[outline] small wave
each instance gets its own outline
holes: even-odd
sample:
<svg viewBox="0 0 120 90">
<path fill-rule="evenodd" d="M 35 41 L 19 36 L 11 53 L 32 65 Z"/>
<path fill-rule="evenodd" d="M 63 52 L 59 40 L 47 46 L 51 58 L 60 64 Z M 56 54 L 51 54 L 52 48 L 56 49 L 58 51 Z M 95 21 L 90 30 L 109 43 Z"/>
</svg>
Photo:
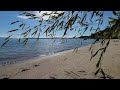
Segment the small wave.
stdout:
<svg viewBox="0 0 120 90">
<path fill-rule="evenodd" d="M 47 56 L 45 55 L 39 55 L 43 57 L 43 56 Z"/>
<path fill-rule="evenodd" d="M 19 61 L 2 61 L 1 63 L 0 61 L 0 65 L 3 66 L 11 64 L 14 64 L 18 62 Z"/>
<path fill-rule="evenodd" d="M 50 53 L 47 54 L 49 55 L 56 54 L 54 52 L 50 52 Z"/>
</svg>

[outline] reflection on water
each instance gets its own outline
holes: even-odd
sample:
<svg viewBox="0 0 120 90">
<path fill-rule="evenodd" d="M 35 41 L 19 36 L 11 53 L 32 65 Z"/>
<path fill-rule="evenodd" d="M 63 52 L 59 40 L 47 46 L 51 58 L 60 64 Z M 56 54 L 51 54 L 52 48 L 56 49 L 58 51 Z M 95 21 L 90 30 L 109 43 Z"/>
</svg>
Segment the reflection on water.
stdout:
<svg viewBox="0 0 120 90">
<path fill-rule="evenodd" d="M 8 62 L 12 63 L 18 61 L 27 60 L 35 57 L 42 56 L 40 57 L 55 53 L 63 51 L 72 49 L 85 46 L 90 44 L 94 41 L 93 39 L 89 39 L 84 41 L 83 40 L 84 39 L 39 39 L 38 41 L 35 39 L 29 39 L 27 44 L 28 45 L 24 46 L 21 44 L 17 46 L 17 39 L 12 39 L 11 41 L 7 43 L 4 47 L 0 48 L 0 64 L 3 63 L 8 63 L 6 62 L 10 63 Z M 0 38 L 0 45 L 3 44 L 4 40 L 4 38 Z M 81 41 L 83 41 L 82 44 L 81 45 Z"/>
</svg>

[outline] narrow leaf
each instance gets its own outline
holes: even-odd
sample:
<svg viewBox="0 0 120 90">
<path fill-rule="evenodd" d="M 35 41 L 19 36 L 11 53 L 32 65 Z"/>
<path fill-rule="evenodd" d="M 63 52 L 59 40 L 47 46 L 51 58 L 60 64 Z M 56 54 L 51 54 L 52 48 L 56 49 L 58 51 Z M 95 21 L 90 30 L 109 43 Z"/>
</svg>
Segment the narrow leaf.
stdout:
<svg viewBox="0 0 120 90">
<path fill-rule="evenodd" d="M 17 29 L 8 31 L 9 32 L 13 32 L 19 30 Z"/>
<path fill-rule="evenodd" d="M 97 75 L 100 70 L 100 68 L 93 74 L 96 75 Z"/>
<path fill-rule="evenodd" d="M 117 15 L 116 11 L 112 11 L 114 15 L 116 15 L 117 17 Z"/>
<path fill-rule="evenodd" d="M 65 36 L 67 32 L 67 26 L 64 32 L 63 36 Z"/>
<path fill-rule="evenodd" d="M 102 73 L 104 80 L 106 77 L 104 71 L 101 69 L 101 73 Z"/>
<path fill-rule="evenodd" d="M 95 11 L 93 11 L 93 12 L 90 19 L 92 19 L 95 13 Z"/>
<path fill-rule="evenodd" d="M 1 47 L 2 47 L 10 40 L 7 40 L 7 41 L 3 43 Z"/>
<path fill-rule="evenodd" d="M 21 24 L 20 23 L 19 28 L 23 26 L 25 24 Z"/>
<path fill-rule="evenodd" d="M 14 24 L 20 21 L 14 21 L 16 22 L 12 22 L 10 25 Z"/>
<path fill-rule="evenodd" d="M 101 48 L 98 50 L 97 51 L 94 55 L 93 54 L 90 60 L 90 62 L 92 58 L 96 56 L 99 51 L 104 49 L 105 48 Z"/>
<path fill-rule="evenodd" d="M 5 39 L 5 40 L 9 39 L 12 35 L 11 35 L 6 38 Z"/>
<path fill-rule="evenodd" d="M 90 30 L 91 32 L 93 28 L 93 25 Z"/>
</svg>

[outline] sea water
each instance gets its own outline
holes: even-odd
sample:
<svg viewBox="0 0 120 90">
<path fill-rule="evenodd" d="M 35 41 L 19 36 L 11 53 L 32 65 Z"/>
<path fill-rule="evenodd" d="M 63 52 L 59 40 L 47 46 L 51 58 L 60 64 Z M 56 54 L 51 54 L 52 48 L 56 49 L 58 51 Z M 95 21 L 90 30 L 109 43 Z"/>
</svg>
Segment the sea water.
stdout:
<svg viewBox="0 0 120 90">
<path fill-rule="evenodd" d="M 46 56 L 49 55 L 60 52 L 72 49 L 83 47 L 88 45 L 92 43 L 93 43 L 94 39 L 88 39 L 86 40 L 78 38 L 63 38 L 65 39 L 59 38 L 54 39 L 48 38 L 42 38 L 38 40 L 36 39 L 29 39 L 26 45 L 24 47 L 23 44 L 19 44 L 19 46 L 17 42 L 18 40 L 17 38 L 13 38 L 6 44 L 4 45 L 6 46 L 0 47 L 0 63 L 1 65 L 6 64 L 10 64 L 20 62 L 20 61 L 29 60 L 33 58 Z M 5 38 L 0 38 L 0 46 L 5 42 Z"/>
</svg>

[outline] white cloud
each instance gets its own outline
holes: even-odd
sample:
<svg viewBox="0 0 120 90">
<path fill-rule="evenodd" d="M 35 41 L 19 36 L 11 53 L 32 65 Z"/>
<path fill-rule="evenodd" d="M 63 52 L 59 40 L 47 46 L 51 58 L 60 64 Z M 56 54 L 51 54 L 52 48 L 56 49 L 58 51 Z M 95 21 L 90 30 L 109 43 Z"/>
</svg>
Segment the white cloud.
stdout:
<svg viewBox="0 0 120 90">
<path fill-rule="evenodd" d="M 31 17 L 20 15 L 22 16 L 18 16 L 16 17 L 23 19 L 27 19 Z"/>
<path fill-rule="evenodd" d="M 35 13 L 34 13 L 37 17 L 41 19 L 42 17 L 44 21 L 45 20 L 48 20 L 49 19 L 49 15 L 47 16 L 43 16 L 43 17 L 41 16 L 45 13 L 49 14 L 53 11 L 41 11 L 39 14 L 39 11 L 35 11 Z"/>
<path fill-rule="evenodd" d="M 0 37 L 8 37 L 8 35 L 2 34 L 0 34 Z"/>
<path fill-rule="evenodd" d="M 39 19 L 48 20 L 50 15 L 43 16 L 44 12 L 45 13 L 49 14 L 53 12 L 51 11 L 41 11 L 39 14 L 39 11 L 35 11 L 31 13 L 35 14 L 38 18 Z M 19 18 L 26 19 L 31 18 L 29 16 L 25 16 L 21 15 L 22 16 L 16 16 Z M 57 11 L 57 13 L 62 13 L 64 11 Z M 57 14 L 53 14 L 50 16 L 57 16 Z"/>
</svg>

